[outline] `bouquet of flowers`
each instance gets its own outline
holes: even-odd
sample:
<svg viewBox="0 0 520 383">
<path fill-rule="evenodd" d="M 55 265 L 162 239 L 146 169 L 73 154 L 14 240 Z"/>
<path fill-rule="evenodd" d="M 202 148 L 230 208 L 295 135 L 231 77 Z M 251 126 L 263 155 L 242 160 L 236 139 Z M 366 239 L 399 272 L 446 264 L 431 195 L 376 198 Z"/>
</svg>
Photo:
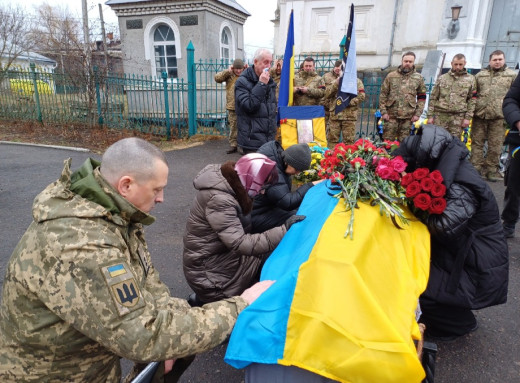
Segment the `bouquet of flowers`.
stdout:
<svg viewBox="0 0 520 383">
<path fill-rule="evenodd" d="M 309 169 L 296 174 L 293 178 L 296 184 L 303 184 L 309 182 L 316 181 L 321 179 L 318 173 L 320 166 L 321 161 L 324 157 L 324 154 L 329 148 L 323 147 L 316 143 L 309 143 L 311 151 L 311 164 Z"/>
<path fill-rule="evenodd" d="M 408 219 L 404 216 L 403 206 L 406 202 L 405 190 L 401 184 L 401 177 L 407 166 L 406 162 L 399 156 L 392 158 L 387 151 L 399 143 L 387 141 L 377 146 L 371 141 L 367 139 L 360 139 L 352 145 L 339 144 L 332 150 L 328 150 L 324 153 L 324 157 L 321 161 L 318 173 L 321 178 L 330 179 L 340 190 L 336 197 L 344 196 L 346 210 L 351 212 L 350 219 L 345 235 L 353 239 L 354 211 L 359 201 L 367 202 L 373 205 L 379 205 L 381 214 L 384 214 L 391 219 L 395 226 L 401 228 L 400 223 L 408 224 Z"/>
<path fill-rule="evenodd" d="M 443 177 L 437 169 L 431 172 L 426 168 L 418 168 L 413 173 L 409 173 L 403 176 L 401 180 L 401 184 L 406 190 L 406 196 L 408 200 L 408 204 L 415 216 L 424 221 L 429 214 L 440 214 L 446 209 L 446 201 L 444 197 L 446 193 L 446 188 L 443 183 Z"/>
</svg>

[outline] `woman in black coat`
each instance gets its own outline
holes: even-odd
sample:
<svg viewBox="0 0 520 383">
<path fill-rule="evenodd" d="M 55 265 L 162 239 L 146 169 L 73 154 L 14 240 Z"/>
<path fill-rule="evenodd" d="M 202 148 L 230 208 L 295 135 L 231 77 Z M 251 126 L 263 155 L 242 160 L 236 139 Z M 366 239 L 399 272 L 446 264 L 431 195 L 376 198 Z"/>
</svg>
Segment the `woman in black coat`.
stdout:
<svg viewBox="0 0 520 383">
<path fill-rule="evenodd" d="M 515 227 L 519 217 L 520 205 L 520 154 L 515 155 L 520 147 L 520 76 L 517 76 L 510 89 L 506 95 L 503 102 L 503 110 L 504 116 L 510 128 L 505 141 L 509 148 L 508 163 L 506 168 L 505 181 L 506 188 L 504 198 L 504 207 L 502 212 L 502 216 L 504 232 L 507 238 L 514 238 Z"/>
<path fill-rule="evenodd" d="M 497 204 L 491 189 L 468 160 L 469 152 L 462 142 L 449 134 L 444 128 L 432 125 L 426 125 L 414 136 L 407 137 L 392 155 L 401 155 L 408 164 L 407 172 L 426 166 L 430 171 L 439 170 L 442 174 L 447 191 L 445 197 L 448 205 L 442 214 L 429 216 L 425 221 L 431 236 L 431 261 L 429 282 L 426 290 L 420 298 L 422 313 L 421 320 L 426 326 L 426 334 L 431 338 L 442 340 L 450 340 L 476 330 L 477 322 L 472 310 L 505 303 L 507 298 L 508 274 L 508 250 L 501 223 Z"/>
</svg>

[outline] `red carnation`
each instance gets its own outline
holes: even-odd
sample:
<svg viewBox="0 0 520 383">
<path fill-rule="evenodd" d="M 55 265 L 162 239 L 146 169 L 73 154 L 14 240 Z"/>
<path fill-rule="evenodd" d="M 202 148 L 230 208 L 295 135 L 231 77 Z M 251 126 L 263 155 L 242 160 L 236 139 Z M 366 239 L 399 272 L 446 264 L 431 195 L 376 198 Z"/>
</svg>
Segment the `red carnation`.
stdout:
<svg viewBox="0 0 520 383">
<path fill-rule="evenodd" d="M 431 214 L 441 214 L 445 209 L 447 204 L 445 199 L 443 198 L 433 198 L 431 201 L 431 205 L 427 211 Z"/>
<path fill-rule="evenodd" d="M 353 167 L 357 169 L 361 167 L 366 165 L 366 163 L 362 158 L 358 157 L 356 157 L 350 161 L 350 163 Z"/>
<path fill-rule="evenodd" d="M 414 197 L 413 202 L 416 208 L 426 211 L 431 205 L 432 200 L 430 196 L 428 194 L 424 193 L 419 193 L 418 195 Z"/>
<path fill-rule="evenodd" d="M 431 193 L 433 197 L 442 197 L 445 195 L 446 191 L 446 186 L 441 183 L 435 183 L 432 188 L 430 192 Z"/>
<path fill-rule="evenodd" d="M 407 198 L 411 198 L 417 196 L 421 191 L 422 190 L 420 185 L 419 182 L 415 181 L 412 181 L 406 188 L 406 196 Z"/>
<path fill-rule="evenodd" d="M 401 180 L 401 185 L 406 188 L 410 183 L 414 181 L 413 175 L 410 173 L 408 173 L 404 175 Z"/>
<path fill-rule="evenodd" d="M 439 184 L 443 182 L 443 178 L 441 172 L 438 170 L 433 170 L 429 175 L 429 176 L 434 182 Z"/>
<path fill-rule="evenodd" d="M 425 191 L 431 191 L 432 187 L 435 185 L 433 180 L 431 178 L 427 177 L 423 178 L 420 181 L 421 188 Z"/>
<path fill-rule="evenodd" d="M 429 175 L 429 170 L 426 168 L 418 168 L 420 169 L 416 169 L 413 173 L 413 176 L 415 180 L 419 180 Z"/>
</svg>

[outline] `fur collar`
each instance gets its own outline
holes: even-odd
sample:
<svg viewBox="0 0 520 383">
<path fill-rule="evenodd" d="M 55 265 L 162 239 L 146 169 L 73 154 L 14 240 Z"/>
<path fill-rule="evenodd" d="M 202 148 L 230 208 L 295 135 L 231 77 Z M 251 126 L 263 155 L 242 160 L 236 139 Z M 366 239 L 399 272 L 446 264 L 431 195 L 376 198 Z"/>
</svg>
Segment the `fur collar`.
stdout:
<svg viewBox="0 0 520 383">
<path fill-rule="evenodd" d="M 235 197 L 242 208 L 243 214 L 247 215 L 251 212 L 253 205 L 253 200 L 249 196 L 245 188 L 242 184 L 235 170 L 234 171 L 235 162 L 229 161 L 221 165 L 221 172 L 224 177 L 227 181 L 232 189 L 235 193 Z"/>
</svg>

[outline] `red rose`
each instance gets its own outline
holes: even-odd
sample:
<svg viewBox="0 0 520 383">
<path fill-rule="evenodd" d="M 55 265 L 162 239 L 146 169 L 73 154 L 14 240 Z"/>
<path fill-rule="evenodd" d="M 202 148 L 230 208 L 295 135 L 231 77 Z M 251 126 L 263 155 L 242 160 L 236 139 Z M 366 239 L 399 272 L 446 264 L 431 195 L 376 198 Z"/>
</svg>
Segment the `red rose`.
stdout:
<svg viewBox="0 0 520 383">
<path fill-rule="evenodd" d="M 429 175 L 429 176 L 434 182 L 439 184 L 443 182 L 443 178 L 441 172 L 438 170 L 433 170 Z"/>
<path fill-rule="evenodd" d="M 433 198 L 431 201 L 431 205 L 427 211 L 431 214 L 441 214 L 445 209 L 447 204 L 445 199 L 443 198 Z"/>
<path fill-rule="evenodd" d="M 431 191 L 432 187 L 435 185 L 433 180 L 431 178 L 427 177 L 420 179 L 420 184 L 423 191 Z"/>
<path fill-rule="evenodd" d="M 441 183 L 435 183 L 432 188 L 430 192 L 431 193 L 433 197 L 442 197 L 445 195 L 446 191 L 446 186 Z"/>
<path fill-rule="evenodd" d="M 413 176 L 415 180 L 419 180 L 429 175 L 429 170 L 426 168 L 418 168 L 420 169 L 416 169 L 413 173 Z"/>
<path fill-rule="evenodd" d="M 400 173 L 406 170 L 407 164 L 403 159 L 401 156 L 397 156 L 391 161 L 393 168 L 395 171 Z"/>
<path fill-rule="evenodd" d="M 431 205 L 432 200 L 430 196 L 428 194 L 424 193 L 419 193 L 418 195 L 414 197 L 413 202 L 416 208 L 426 211 Z"/>
<path fill-rule="evenodd" d="M 401 185 L 406 188 L 410 183 L 414 181 L 413 175 L 410 173 L 408 173 L 404 175 L 401 180 Z"/>
<path fill-rule="evenodd" d="M 385 165 L 378 165 L 375 172 L 377 176 L 378 176 L 383 179 L 390 179 L 391 176 L 393 172 L 393 169 Z"/>
<path fill-rule="evenodd" d="M 399 172 L 393 171 L 389 178 L 390 180 L 395 181 L 399 181 L 401 177 Z"/>
<path fill-rule="evenodd" d="M 408 198 L 412 198 L 418 195 L 421 191 L 421 187 L 418 181 L 412 181 L 406 188 L 406 197 Z"/>
</svg>

